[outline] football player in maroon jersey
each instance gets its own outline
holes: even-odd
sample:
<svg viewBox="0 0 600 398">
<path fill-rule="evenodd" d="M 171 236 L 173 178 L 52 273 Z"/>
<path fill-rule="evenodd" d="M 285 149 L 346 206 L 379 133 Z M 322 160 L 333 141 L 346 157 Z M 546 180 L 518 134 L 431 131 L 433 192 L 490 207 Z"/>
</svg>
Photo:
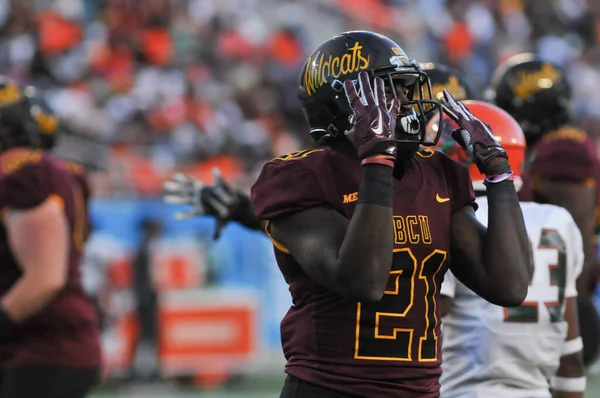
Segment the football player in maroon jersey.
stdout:
<svg viewBox="0 0 600 398">
<path fill-rule="evenodd" d="M 281 397 L 438 397 L 441 356 L 439 288 L 448 267 L 468 286 L 489 301 L 503 306 L 519 306 L 527 292 L 529 252 L 527 237 L 506 154 L 487 127 L 445 91 L 442 100 L 445 112 L 462 128 L 456 131 L 457 140 L 467 149 L 485 178 L 491 200 L 488 229 L 475 220 L 474 195 L 467 168 L 436 151 L 420 150 L 420 146 L 434 146 L 438 137 L 426 138 L 426 121 L 440 111 L 440 104 L 433 100 L 429 80 L 416 61 L 410 59 L 394 41 L 373 32 L 356 31 L 339 34 L 321 45 L 306 61 L 299 80 L 299 95 L 317 147 L 276 158 L 265 165 L 251 193 L 253 207 L 273 241 L 277 262 L 290 288 L 293 304 L 281 324 L 283 349 L 287 360 L 287 378 Z"/>
<path fill-rule="evenodd" d="M 86 298 L 81 286 L 79 264 L 87 233 L 87 209 L 84 195 L 78 182 L 62 163 L 40 149 L 42 142 L 39 120 L 35 117 L 32 104 L 22 90 L 6 78 L 0 78 L 0 254 L 0 397 L 84 397 L 98 381 L 101 358 L 98 320 L 93 306 Z"/>
</svg>

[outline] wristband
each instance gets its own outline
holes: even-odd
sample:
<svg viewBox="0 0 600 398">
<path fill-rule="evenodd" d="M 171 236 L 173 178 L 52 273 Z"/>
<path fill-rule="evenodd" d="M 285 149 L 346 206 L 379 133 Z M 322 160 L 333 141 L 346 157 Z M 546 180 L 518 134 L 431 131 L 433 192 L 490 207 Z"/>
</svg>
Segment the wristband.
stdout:
<svg viewBox="0 0 600 398">
<path fill-rule="evenodd" d="M 575 377 L 571 378 L 567 377 L 554 376 L 551 380 L 551 385 L 554 390 L 569 392 L 581 392 L 585 391 L 586 387 L 586 376 L 579 377 Z"/>
<path fill-rule="evenodd" d="M 357 203 L 372 204 L 392 208 L 393 188 L 393 168 L 379 164 L 367 164 L 362 167 L 362 174 Z"/>
<path fill-rule="evenodd" d="M 488 183 L 493 184 L 498 183 L 504 181 L 514 181 L 513 174 L 514 174 L 511 170 L 511 172 L 497 175 L 489 176 L 485 176 L 484 181 L 484 183 Z"/>
<path fill-rule="evenodd" d="M 395 158 L 391 156 L 381 155 L 376 156 L 367 157 L 361 161 L 361 166 L 364 166 L 368 164 L 377 164 L 385 166 L 392 168 L 394 168 L 395 164 Z"/>
<path fill-rule="evenodd" d="M 4 335 L 8 334 L 14 325 L 15 324 L 13 320 L 12 320 L 4 308 L 0 304 L 0 336 L 4 336 Z"/>
<path fill-rule="evenodd" d="M 561 356 L 566 356 L 579 352 L 583 349 L 583 342 L 581 337 L 577 337 L 575 338 L 564 342 L 564 343 L 562 351 Z"/>
</svg>

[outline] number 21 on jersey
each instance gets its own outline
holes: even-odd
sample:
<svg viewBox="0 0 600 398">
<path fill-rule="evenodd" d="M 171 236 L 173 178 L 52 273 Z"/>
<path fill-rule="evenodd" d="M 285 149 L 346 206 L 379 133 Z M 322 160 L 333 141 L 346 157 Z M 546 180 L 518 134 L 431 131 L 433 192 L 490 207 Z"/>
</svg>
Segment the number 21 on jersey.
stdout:
<svg viewBox="0 0 600 398">
<path fill-rule="evenodd" d="M 394 249 L 390 281 L 382 299 L 376 303 L 357 303 L 357 316 L 355 350 L 354 359 L 371 360 L 406 361 L 433 362 L 438 360 L 438 338 L 436 331 L 438 320 L 436 313 L 436 295 L 439 288 L 436 282 L 436 277 L 441 270 L 446 259 L 446 251 L 435 250 L 420 262 L 409 248 Z M 410 313 L 424 311 L 423 315 Z"/>
<path fill-rule="evenodd" d="M 557 258 L 556 263 L 548 264 L 543 265 L 548 266 L 550 286 L 557 286 L 556 299 L 543 303 L 549 312 L 551 322 L 559 322 L 563 321 L 563 315 L 562 310 L 565 297 L 565 290 L 567 266 L 567 257 L 565 241 L 556 230 L 542 229 L 539 242 L 537 249 L 554 250 L 557 254 Z M 522 306 L 504 309 L 505 318 L 505 322 L 535 323 L 538 322 L 539 312 L 539 303 L 536 301 L 526 301 L 520 305 Z M 532 258 L 532 264 L 535 270 L 531 273 L 529 285 L 531 286 L 534 282 L 534 276 L 536 272 L 543 272 L 546 270 L 540 266 L 543 264 L 536 265 Z M 533 255 L 533 246 L 530 241 L 532 253 Z"/>
</svg>

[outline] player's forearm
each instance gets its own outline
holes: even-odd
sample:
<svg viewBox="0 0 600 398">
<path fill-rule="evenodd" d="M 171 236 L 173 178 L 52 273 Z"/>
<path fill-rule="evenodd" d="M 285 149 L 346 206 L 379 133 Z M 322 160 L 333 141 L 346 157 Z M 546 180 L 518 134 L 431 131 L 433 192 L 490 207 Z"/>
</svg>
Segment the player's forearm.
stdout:
<svg viewBox="0 0 600 398">
<path fill-rule="evenodd" d="M 583 393 L 581 392 L 574 392 L 558 391 L 554 391 L 553 394 L 553 398 L 583 398 Z"/>
<path fill-rule="evenodd" d="M 577 225 L 582 235 L 583 248 L 584 252 L 584 261 L 583 268 L 577 280 L 577 287 L 578 295 L 582 297 L 590 297 L 596 292 L 597 279 L 598 247 L 594 240 L 591 226 L 585 222 L 581 222 Z"/>
<path fill-rule="evenodd" d="M 38 278 L 24 274 L 0 301 L 0 304 L 13 322 L 20 323 L 34 315 L 44 308 L 56 295 L 64 286 L 64 282 L 58 280 L 54 281 L 46 281 L 42 278 Z"/>
<path fill-rule="evenodd" d="M 483 253 L 483 263 L 486 267 L 488 280 L 492 282 L 490 286 L 505 306 L 515 306 L 520 305 L 527 295 L 528 283 L 528 271 L 530 259 L 528 239 L 522 213 L 513 183 L 508 181 L 495 184 L 489 184 L 487 190 L 489 207 L 488 214 L 488 224 Z"/>
<path fill-rule="evenodd" d="M 582 354 L 582 350 L 565 355 L 560 358 L 560 364 L 556 374 L 551 381 L 551 385 L 553 392 L 553 398 L 582 398 L 586 385 L 586 380 Z M 580 341 L 578 338 L 574 338 L 565 343 L 563 350 L 567 348 L 570 342 Z M 569 324 L 569 332 L 572 326 Z M 566 311 L 569 311 L 568 306 Z"/>
<path fill-rule="evenodd" d="M 265 225 L 265 221 L 259 219 L 255 214 L 251 204 L 250 198 L 244 194 L 238 193 L 238 197 L 240 201 L 238 207 L 232 215 L 232 220 L 237 222 L 248 228 L 253 230 L 264 231 Z"/>
<path fill-rule="evenodd" d="M 336 268 L 340 270 L 338 284 L 347 288 L 350 296 L 361 301 L 378 301 L 382 297 L 385 290 L 391 269 L 394 239 L 391 223 L 393 215 L 393 183 L 392 168 L 380 165 L 365 165 L 363 171 L 357 205 L 349 224 L 344 240 L 340 249 Z"/>
</svg>

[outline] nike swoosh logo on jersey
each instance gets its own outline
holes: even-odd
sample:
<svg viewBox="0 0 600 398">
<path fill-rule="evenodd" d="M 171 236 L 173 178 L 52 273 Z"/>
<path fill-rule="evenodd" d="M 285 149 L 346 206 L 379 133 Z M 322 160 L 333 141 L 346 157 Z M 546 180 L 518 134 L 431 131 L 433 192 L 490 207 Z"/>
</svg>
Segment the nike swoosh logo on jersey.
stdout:
<svg viewBox="0 0 600 398">
<path fill-rule="evenodd" d="M 378 108 L 378 122 L 377 127 L 372 129 L 373 133 L 377 135 L 381 135 L 383 132 L 383 126 L 382 113 L 380 108 Z"/>
<path fill-rule="evenodd" d="M 440 197 L 439 193 L 437 194 L 436 195 L 436 201 L 439 203 L 444 203 L 450 201 L 450 198 L 444 198 Z"/>
</svg>

